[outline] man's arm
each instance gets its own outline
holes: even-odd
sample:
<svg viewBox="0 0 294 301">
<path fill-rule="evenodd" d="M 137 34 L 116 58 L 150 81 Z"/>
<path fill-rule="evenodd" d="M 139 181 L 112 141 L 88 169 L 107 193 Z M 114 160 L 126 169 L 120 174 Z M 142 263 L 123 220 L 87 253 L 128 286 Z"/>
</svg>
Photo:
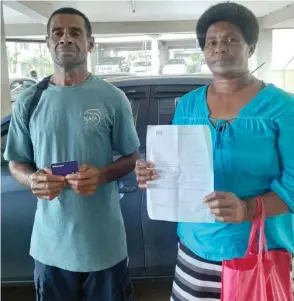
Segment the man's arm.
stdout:
<svg viewBox="0 0 294 301">
<path fill-rule="evenodd" d="M 9 169 L 12 175 L 19 183 L 28 187 L 29 189 L 31 186 L 30 181 L 30 177 L 34 172 L 35 174 L 36 170 L 35 166 L 31 165 L 31 164 L 15 162 L 16 161 L 10 161 L 9 164 Z"/>
<path fill-rule="evenodd" d="M 104 178 L 104 182 L 112 182 L 117 180 L 123 177 L 131 172 L 135 169 L 136 160 L 139 159 L 139 151 L 137 150 L 131 154 L 126 156 L 121 157 L 112 164 L 105 167 L 101 169 L 102 177 Z"/>
</svg>

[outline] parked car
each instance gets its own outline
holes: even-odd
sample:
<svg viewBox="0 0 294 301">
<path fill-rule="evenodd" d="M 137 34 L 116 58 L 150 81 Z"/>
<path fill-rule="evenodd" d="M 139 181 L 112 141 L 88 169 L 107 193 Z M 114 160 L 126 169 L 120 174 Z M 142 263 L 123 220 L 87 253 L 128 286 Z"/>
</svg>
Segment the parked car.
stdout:
<svg viewBox="0 0 294 301">
<path fill-rule="evenodd" d="M 138 61 L 140 62 L 135 62 L 133 66 L 131 67 L 130 72 L 140 76 L 148 76 L 152 75 L 152 66 L 151 62 L 147 61 Z"/>
<path fill-rule="evenodd" d="M 9 79 L 10 83 L 10 87 L 11 99 L 12 102 L 16 102 L 15 101 L 20 94 L 26 89 L 35 84 L 39 82 L 37 80 L 32 78 L 28 78 L 24 77 L 25 78 L 11 78 Z"/>
<path fill-rule="evenodd" d="M 171 59 L 169 60 L 168 60 L 167 64 L 164 65 L 162 70 L 162 74 L 167 75 L 178 75 L 187 74 L 188 72 L 188 68 L 186 63 L 184 59 Z"/>
<path fill-rule="evenodd" d="M 103 74 L 114 73 L 129 72 L 129 69 L 126 62 L 124 57 L 105 57 L 100 60 L 99 64 L 95 66 L 95 74 Z"/>
<path fill-rule="evenodd" d="M 126 230 L 129 256 L 129 266 L 132 277 L 173 277 L 177 253 L 177 244 L 176 223 L 151 220 L 148 215 L 146 204 L 146 192 L 138 189 L 135 174 L 131 173 L 118 181 L 118 189 L 121 197 L 120 202 Z M 29 189 L 17 183 L 10 173 L 8 167 L 8 163 L 3 158 L 10 121 L 10 115 L 1 120 L 1 147 L 2 163 L 1 176 L 2 186 L 1 195 L 2 199 L 1 226 L 2 233 L 1 238 L 2 254 L 1 263 L 2 267 L 1 274 L 2 284 L 13 283 L 27 283 L 33 281 L 33 260 L 29 255 L 30 240 L 37 202 Z M 207 84 L 211 81 L 211 77 L 195 76 L 189 75 L 185 76 L 179 76 L 133 77 L 110 81 L 124 92 L 130 101 L 137 132 L 141 142 L 140 155 L 144 159 L 146 148 L 146 133 L 147 125 L 169 124 L 173 117 L 177 101 L 181 96 L 199 87 Z M 113 153 L 115 159 L 119 154 Z"/>
<path fill-rule="evenodd" d="M 119 72 L 117 73 L 105 73 L 99 74 L 101 73 L 95 74 L 102 79 L 107 80 L 126 77 L 132 76 L 136 76 L 136 75 L 131 73 L 125 72 Z"/>
</svg>

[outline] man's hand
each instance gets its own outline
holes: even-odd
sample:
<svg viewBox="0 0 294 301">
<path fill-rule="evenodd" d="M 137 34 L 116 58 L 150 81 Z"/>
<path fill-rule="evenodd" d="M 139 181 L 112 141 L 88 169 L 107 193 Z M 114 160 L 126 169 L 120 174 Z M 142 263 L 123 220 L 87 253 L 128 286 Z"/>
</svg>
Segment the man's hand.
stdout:
<svg viewBox="0 0 294 301">
<path fill-rule="evenodd" d="M 249 211 L 248 204 L 244 201 L 240 200 L 235 194 L 226 192 L 213 192 L 213 193 L 205 197 L 203 202 L 207 204 L 210 208 L 210 212 L 214 215 L 216 220 L 223 222 L 239 223 L 247 220 Z"/>
<path fill-rule="evenodd" d="M 104 175 L 103 170 L 92 166 L 87 165 L 83 165 L 79 168 L 79 172 L 75 174 L 70 174 L 65 177 L 67 182 L 77 194 L 84 195 L 93 195 L 96 191 L 98 186 L 103 184 L 106 182 L 105 179 Z"/>
<path fill-rule="evenodd" d="M 30 187 L 33 194 L 39 198 L 44 199 L 51 200 L 59 196 L 65 184 L 65 178 L 61 176 L 57 176 L 53 175 L 51 169 L 45 168 L 46 169 L 41 169 L 33 173 L 29 176 Z"/>
<path fill-rule="evenodd" d="M 139 188 L 143 189 L 147 189 L 149 187 L 148 186 L 147 182 L 150 181 L 155 180 L 157 177 L 157 172 L 156 172 L 154 164 L 151 162 L 147 162 L 144 160 L 140 159 L 136 161 L 136 163 L 135 172 Z"/>
</svg>

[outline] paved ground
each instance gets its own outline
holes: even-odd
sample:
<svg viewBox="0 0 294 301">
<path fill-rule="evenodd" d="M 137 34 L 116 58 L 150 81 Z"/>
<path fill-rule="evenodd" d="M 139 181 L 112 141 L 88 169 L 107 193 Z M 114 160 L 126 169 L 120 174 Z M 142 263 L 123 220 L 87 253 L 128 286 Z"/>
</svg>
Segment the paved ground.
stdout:
<svg viewBox="0 0 294 301">
<path fill-rule="evenodd" d="M 134 288 L 135 292 L 134 301 L 169 301 L 170 293 L 172 284 L 171 281 L 134 281 Z M 24 287 L 20 288 L 16 287 L 4 288 L 1 289 L 1 300 L 6 301 L 35 301 L 35 293 L 33 287 L 29 286 L 30 287 Z"/>
</svg>

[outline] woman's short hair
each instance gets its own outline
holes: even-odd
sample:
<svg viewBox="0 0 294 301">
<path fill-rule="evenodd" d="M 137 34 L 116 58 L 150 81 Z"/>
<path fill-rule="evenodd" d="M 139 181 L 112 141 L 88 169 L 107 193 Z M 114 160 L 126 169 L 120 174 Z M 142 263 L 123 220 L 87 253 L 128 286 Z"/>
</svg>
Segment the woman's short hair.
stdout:
<svg viewBox="0 0 294 301">
<path fill-rule="evenodd" d="M 214 24 L 220 22 L 228 22 L 234 25 L 239 28 L 244 38 L 248 45 L 256 44 L 258 42 L 259 30 L 259 24 L 257 19 L 253 12 L 248 9 L 244 6 L 236 3 L 230 2 L 220 3 L 210 7 L 207 11 L 205 11 L 198 21 L 196 28 L 196 33 L 199 44 L 201 49 L 204 50 L 207 32 L 209 27 Z"/>
</svg>

